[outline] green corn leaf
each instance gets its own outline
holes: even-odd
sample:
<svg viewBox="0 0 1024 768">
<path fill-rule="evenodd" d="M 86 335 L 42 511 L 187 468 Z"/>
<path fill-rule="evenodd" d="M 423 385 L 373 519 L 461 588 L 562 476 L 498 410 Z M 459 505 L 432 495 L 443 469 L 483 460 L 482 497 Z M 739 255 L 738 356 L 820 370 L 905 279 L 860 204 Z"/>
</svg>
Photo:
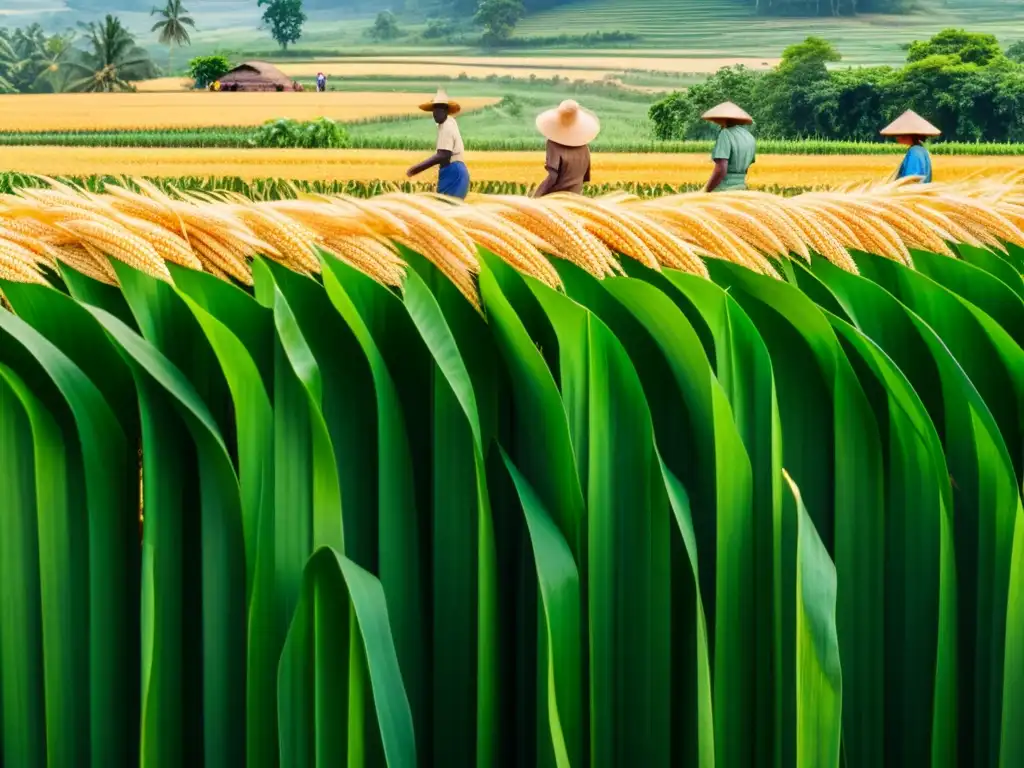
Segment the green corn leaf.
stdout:
<svg viewBox="0 0 1024 768">
<path fill-rule="evenodd" d="M 363 314 L 385 313 L 384 305 L 391 304 L 400 309 L 399 299 L 364 275 L 333 257 L 324 255 L 324 283 L 328 297 L 353 334 L 368 362 L 373 376 L 377 410 L 378 519 L 379 523 L 378 559 L 381 583 L 388 600 L 395 645 L 416 724 L 421 754 L 427 754 L 429 742 L 424 735 L 428 730 L 425 682 L 427 678 L 424 625 L 425 606 L 421 587 L 425 574 L 420 558 L 420 518 L 417 502 L 413 458 L 400 395 L 384 356 Z"/>
<path fill-rule="evenodd" d="M 480 319 L 451 283 L 441 282 L 419 257 L 409 253 L 427 275 L 431 285 L 414 270 L 409 270 L 404 287 L 404 305 L 435 364 L 433 375 L 433 560 L 434 630 L 433 643 L 434 701 L 433 756 L 436 763 L 490 765 L 497 759 L 499 695 L 497 619 L 497 555 L 485 459 L 493 426 L 482 418 L 477 388 L 455 336 L 478 335 Z M 487 375 L 478 368 L 480 381 Z"/>
<path fill-rule="evenodd" d="M 651 417 L 639 378 L 621 344 L 601 320 L 569 299 L 534 281 L 529 284 L 558 335 L 562 395 L 570 416 L 570 426 L 577 449 L 577 461 L 587 465 L 589 615 L 590 619 L 590 721 L 592 765 L 612 765 L 630 758 L 646 764 L 664 764 L 671 755 L 667 654 L 670 641 L 669 605 L 669 502 L 655 459 Z M 637 663 L 626 681 L 614 674 L 615 667 L 627 658 Z M 629 632 L 615 633 L 614 626 L 630 627 Z M 580 454 L 579 443 L 586 445 L 586 454 Z"/>
<path fill-rule="evenodd" d="M 836 625 L 837 581 L 836 570 L 801 499 L 799 491 L 788 475 L 784 475 L 787 481 L 783 517 L 784 540 L 785 561 L 784 570 L 793 570 L 784 580 L 794 592 L 783 599 L 794 600 L 795 625 L 794 630 L 796 684 L 796 766 L 834 768 L 840 764 L 840 739 L 843 702 L 843 677 L 839 659 L 839 648 Z"/>
<path fill-rule="evenodd" d="M 886 669 L 887 707 L 894 712 L 913 713 L 900 717 L 904 726 L 891 736 L 888 751 L 890 763 L 908 762 L 930 751 L 932 766 L 955 766 L 957 702 L 956 669 L 957 604 L 952 531 L 952 489 L 940 439 L 924 405 L 902 372 L 877 345 L 844 320 L 828 315 L 872 403 L 879 425 L 887 425 L 887 493 L 886 544 L 887 575 L 886 594 Z"/>
<path fill-rule="evenodd" d="M 389 766 L 396 768 L 412 768 L 417 764 L 416 745 L 412 719 L 391 634 L 383 589 L 377 579 L 332 549 L 320 548 L 312 555 L 305 569 L 300 596 L 281 659 L 279 697 L 282 768 L 299 768 L 310 765 Z M 353 729 L 351 715 L 345 711 L 350 687 L 366 687 L 360 696 L 373 702 L 374 722 L 360 722 L 360 729 Z"/>
<path fill-rule="evenodd" d="M 958 759 L 980 765 L 997 764 L 1002 717 L 1007 606 L 1015 522 L 1022 506 L 1011 457 L 992 413 L 947 346 L 931 327 L 879 286 L 862 277 L 850 275 L 821 261 L 814 264 L 814 273 L 829 287 L 855 325 L 889 355 L 914 386 L 942 438 L 952 484 L 955 513 L 954 535 L 958 589 Z"/>
<path fill-rule="evenodd" d="M 538 717 L 546 716 L 555 766 L 566 768 L 580 762 L 582 724 L 579 697 L 581 686 L 581 659 L 580 588 L 577 568 L 565 539 L 526 479 L 502 450 L 502 457 L 517 489 L 530 535 L 544 615 L 545 646 L 543 656 L 546 668 L 540 671 L 540 679 L 544 681 L 544 693 Z"/>
<path fill-rule="evenodd" d="M 85 374 L 51 342 L 19 318 L 0 311 L 0 357 L 30 375 L 33 392 L 51 391 L 64 400 L 73 420 L 60 419 L 66 464 L 77 467 L 77 484 L 64 502 L 69 515 L 64 525 L 56 514 L 62 502 L 57 496 L 51 508 L 40 509 L 40 532 L 45 519 L 52 543 L 65 548 L 67 568 L 51 562 L 51 579 L 57 578 L 57 590 L 78 604 L 53 611 L 50 618 L 64 621 L 88 611 L 88 636 L 84 640 L 79 628 L 65 625 L 46 634 L 51 656 L 74 657 L 83 668 L 69 674 L 85 676 L 85 684 L 69 681 L 48 698 L 47 707 L 58 707 L 60 698 L 65 697 L 63 731 L 54 724 L 47 727 L 48 737 L 54 744 L 51 750 L 55 763 L 78 764 L 83 755 L 91 755 L 94 765 L 130 765 L 132 752 L 124 744 L 138 740 L 139 556 L 138 489 L 135 453 L 108 402 Z M 5 284 L 6 296 L 27 316 L 49 318 L 40 324 L 67 343 L 80 333 L 99 342 L 91 347 L 101 360 L 108 349 L 118 364 L 120 359 L 91 316 L 65 296 L 40 286 Z M 45 472 L 37 477 L 49 494 L 59 488 L 57 472 L 51 481 Z M 85 736 L 73 737 L 81 728 L 87 729 Z M 40 379 L 42 375 L 50 378 L 53 388 Z M 61 528 L 65 526 L 64 544 L 60 546 Z M 59 322 L 73 314 L 75 322 Z M 59 658 L 52 663 L 59 670 Z"/>
<path fill-rule="evenodd" d="M 115 340 L 136 373 L 143 414 L 145 505 L 147 518 L 156 517 L 152 536 L 143 542 L 143 731 L 141 751 L 144 761 L 172 762 L 177 755 L 199 750 L 208 763 L 237 763 L 245 758 L 245 545 L 237 477 L 214 419 L 185 378 L 161 353 L 111 314 L 94 307 L 90 311 Z M 195 575 L 182 572 L 182 548 L 195 543 L 184 540 L 190 508 L 195 516 L 193 534 L 201 541 L 198 586 L 188 586 Z M 173 621 L 181 621 L 185 598 L 198 598 L 200 609 L 187 614 L 202 617 L 202 626 L 177 628 Z M 166 636 L 181 632 L 181 652 L 162 652 Z M 194 497 L 182 479 L 198 470 L 198 493 Z M 201 653 L 202 664 L 188 669 L 183 663 Z M 163 602 L 165 586 L 168 591 L 167 605 Z M 188 461 L 194 450 L 194 464 Z"/>
<path fill-rule="evenodd" d="M 832 552 L 845 588 L 839 592 L 837 622 L 848 683 L 844 691 L 844 748 L 852 762 L 881 763 L 884 747 L 884 675 L 876 660 L 884 653 L 884 486 L 881 439 L 870 404 L 824 314 L 793 286 L 720 261 L 709 266 L 714 280 L 729 291 L 752 319 L 770 352 L 778 390 L 784 464 L 803 493 L 827 551 Z M 788 750 L 799 746 L 799 733 L 796 744 L 787 738 L 783 752 L 783 766 L 791 761 Z M 783 672 L 784 685 L 792 680 Z"/>
<path fill-rule="evenodd" d="M 276 614 L 274 538 L 275 518 L 274 495 L 274 412 L 256 359 L 266 360 L 273 344 L 266 310 L 233 285 L 209 275 L 178 268 L 171 269 L 181 295 L 203 331 L 223 371 L 231 393 L 238 448 L 238 467 L 246 551 L 248 614 L 247 713 L 247 760 L 249 766 L 276 765 L 277 743 L 276 667 L 284 641 L 284 627 L 279 625 Z M 255 332 L 261 328 L 268 334 L 261 336 Z M 236 336 L 235 328 L 245 335 Z"/>
<path fill-rule="evenodd" d="M 3 620 L 0 624 L 0 698 L 3 764 L 24 765 L 44 765 L 46 761 L 46 719 L 44 695 L 43 651 L 38 528 L 35 517 L 37 508 L 33 437 L 28 415 L 18 395 L 8 382 L 14 375 L 0 368 L 0 446 L 0 465 L 3 469 L 3 481 L 0 485 L 0 507 L 2 511 L 4 535 L 0 539 L 0 582 L 5 594 Z"/>
</svg>

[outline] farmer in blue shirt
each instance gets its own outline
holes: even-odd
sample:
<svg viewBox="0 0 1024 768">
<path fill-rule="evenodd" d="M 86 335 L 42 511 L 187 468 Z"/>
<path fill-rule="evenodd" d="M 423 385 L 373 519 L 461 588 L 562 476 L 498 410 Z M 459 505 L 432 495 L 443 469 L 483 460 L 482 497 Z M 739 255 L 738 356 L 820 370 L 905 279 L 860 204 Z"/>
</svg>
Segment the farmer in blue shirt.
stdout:
<svg viewBox="0 0 1024 768">
<path fill-rule="evenodd" d="M 932 183 L 932 166 L 930 156 L 923 143 L 925 139 L 940 135 L 941 131 L 910 109 L 881 131 L 881 135 L 895 137 L 899 143 L 909 147 L 895 178 L 920 177 L 923 183 Z"/>
</svg>

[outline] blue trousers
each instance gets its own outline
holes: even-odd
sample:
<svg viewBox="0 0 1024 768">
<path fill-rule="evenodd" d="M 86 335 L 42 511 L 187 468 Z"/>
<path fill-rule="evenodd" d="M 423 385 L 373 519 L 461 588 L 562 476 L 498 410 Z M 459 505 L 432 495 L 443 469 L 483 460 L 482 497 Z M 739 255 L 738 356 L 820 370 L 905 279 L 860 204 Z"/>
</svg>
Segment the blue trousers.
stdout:
<svg viewBox="0 0 1024 768">
<path fill-rule="evenodd" d="M 454 162 L 439 169 L 438 184 L 438 193 L 452 197 L 464 199 L 468 193 L 470 184 L 470 179 L 467 167 L 463 162 Z"/>
</svg>

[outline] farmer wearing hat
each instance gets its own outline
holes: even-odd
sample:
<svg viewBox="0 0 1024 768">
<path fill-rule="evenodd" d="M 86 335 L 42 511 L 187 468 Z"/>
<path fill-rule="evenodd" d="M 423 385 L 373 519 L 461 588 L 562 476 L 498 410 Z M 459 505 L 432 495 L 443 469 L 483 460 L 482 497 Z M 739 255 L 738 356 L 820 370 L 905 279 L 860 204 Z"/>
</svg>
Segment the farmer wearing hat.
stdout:
<svg viewBox="0 0 1024 768">
<path fill-rule="evenodd" d="M 407 176 L 412 177 L 434 166 L 439 166 L 438 183 L 438 194 L 464 199 L 469 192 L 470 180 L 468 170 L 464 162 L 464 147 L 460 132 L 454 117 L 462 110 L 458 103 L 450 100 L 444 90 L 439 89 L 432 101 L 421 105 L 419 109 L 432 113 L 438 128 L 435 154 L 407 170 Z"/>
<path fill-rule="evenodd" d="M 895 178 L 914 177 L 921 177 L 924 184 L 932 182 L 932 166 L 929 153 L 923 143 L 926 138 L 934 137 L 941 134 L 940 130 L 909 109 L 879 133 L 884 136 L 894 136 L 899 143 L 909 147 Z"/>
<path fill-rule="evenodd" d="M 751 116 L 738 106 L 730 102 L 726 102 L 709 110 L 702 115 L 703 119 L 718 125 L 721 129 L 712 153 L 714 168 L 705 188 L 706 192 L 746 189 L 746 175 L 749 168 L 755 161 L 756 149 L 755 138 L 746 126 L 753 123 Z"/>
<path fill-rule="evenodd" d="M 548 174 L 535 191 L 534 198 L 557 192 L 581 193 L 584 182 L 590 182 L 591 159 L 588 144 L 600 133 L 599 119 L 591 112 L 581 107 L 574 100 L 565 100 L 556 108 L 542 113 L 536 120 L 537 129 L 547 139 L 545 167 Z"/>
</svg>

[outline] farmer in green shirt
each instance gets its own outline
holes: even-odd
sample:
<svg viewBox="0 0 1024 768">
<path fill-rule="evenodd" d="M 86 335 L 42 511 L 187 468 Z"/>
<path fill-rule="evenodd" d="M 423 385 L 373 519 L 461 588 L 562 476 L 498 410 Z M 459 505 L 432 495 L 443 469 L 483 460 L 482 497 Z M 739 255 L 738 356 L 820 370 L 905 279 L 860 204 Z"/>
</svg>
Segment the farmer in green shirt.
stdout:
<svg viewBox="0 0 1024 768">
<path fill-rule="evenodd" d="M 706 192 L 746 189 L 746 175 L 749 168 L 755 161 L 755 139 L 746 126 L 753 124 L 753 119 L 741 108 L 729 101 L 715 107 L 703 114 L 702 118 L 721 127 L 712 155 L 715 165 L 710 178 L 705 187 Z"/>
</svg>

